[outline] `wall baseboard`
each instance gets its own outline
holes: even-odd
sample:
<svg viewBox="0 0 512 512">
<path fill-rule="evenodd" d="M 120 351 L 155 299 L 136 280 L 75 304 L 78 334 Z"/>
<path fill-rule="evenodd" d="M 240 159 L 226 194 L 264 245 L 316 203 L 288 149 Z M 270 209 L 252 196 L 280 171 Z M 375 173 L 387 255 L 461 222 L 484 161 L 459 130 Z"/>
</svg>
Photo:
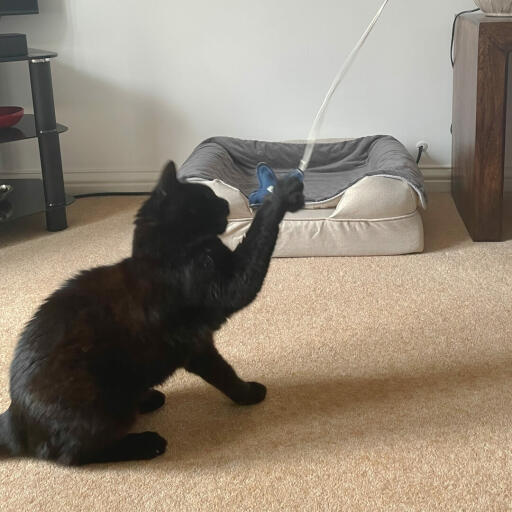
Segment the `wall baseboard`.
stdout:
<svg viewBox="0 0 512 512">
<path fill-rule="evenodd" d="M 71 194 L 79 194 L 101 192 L 147 192 L 151 190 L 157 181 L 161 171 L 157 170 L 82 170 L 78 171 L 65 171 L 64 176 L 66 191 Z M 40 178 L 41 174 L 39 170 L 27 170 L 23 171 L 0 171 L 0 178 L 12 179 L 35 178 Z"/>
<path fill-rule="evenodd" d="M 102 192 L 147 192 L 151 190 L 157 181 L 161 171 L 159 170 L 145 169 L 147 170 L 82 170 L 65 172 L 65 181 L 66 189 L 69 193 L 74 194 Z M 420 167 L 425 179 L 426 191 L 431 193 L 442 192 L 451 192 L 451 166 L 437 166 L 435 167 Z M 0 178 L 12 179 L 21 178 L 41 178 L 40 170 L 26 170 L 24 171 L 0 171 Z M 512 191 L 512 173 L 506 172 L 505 189 L 508 192 Z"/>
<path fill-rule="evenodd" d="M 425 185 L 428 192 L 451 192 L 451 166 L 439 166 L 437 167 L 420 167 L 425 179 Z M 512 192 L 512 167 L 505 167 L 504 192 Z"/>
<path fill-rule="evenodd" d="M 440 166 L 436 167 L 419 167 L 424 176 L 425 182 L 425 187 L 428 193 L 445 192 L 450 192 L 451 188 L 451 167 L 445 166 Z"/>
</svg>

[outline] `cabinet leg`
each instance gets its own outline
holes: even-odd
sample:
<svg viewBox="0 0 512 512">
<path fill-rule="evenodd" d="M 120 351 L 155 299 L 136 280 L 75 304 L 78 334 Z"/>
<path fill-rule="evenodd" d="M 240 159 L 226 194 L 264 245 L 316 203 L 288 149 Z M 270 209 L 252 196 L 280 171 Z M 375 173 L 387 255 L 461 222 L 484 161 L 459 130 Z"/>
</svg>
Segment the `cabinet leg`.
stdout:
<svg viewBox="0 0 512 512">
<path fill-rule="evenodd" d="M 46 214 L 47 230 L 52 231 L 58 231 L 67 228 L 66 203 L 60 145 L 55 113 L 50 63 L 50 59 L 34 59 L 29 62 L 30 76 L 34 110 L 39 146 L 46 207 Z"/>
</svg>

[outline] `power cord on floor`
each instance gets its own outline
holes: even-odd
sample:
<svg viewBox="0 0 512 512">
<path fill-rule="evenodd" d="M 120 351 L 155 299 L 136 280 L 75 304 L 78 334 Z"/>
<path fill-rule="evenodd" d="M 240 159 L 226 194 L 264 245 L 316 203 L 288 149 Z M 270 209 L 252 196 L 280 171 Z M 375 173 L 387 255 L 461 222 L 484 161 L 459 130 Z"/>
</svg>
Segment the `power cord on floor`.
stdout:
<svg viewBox="0 0 512 512">
<path fill-rule="evenodd" d="M 97 197 L 120 196 L 147 196 L 151 194 L 151 192 L 100 192 L 96 193 L 89 193 L 79 194 L 72 196 L 76 199 L 86 198 L 93 197 Z"/>
<path fill-rule="evenodd" d="M 100 192 L 96 193 L 91 193 L 79 194 L 72 196 L 76 199 L 95 197 L 121 196 L 147 196 L 151 195 L 151 192 Z M 419 145 L 416 161 L 417 164 L 419 164 L 423 154 L 425 148 L 422 144 L 420 147 Z"/>
</svg>

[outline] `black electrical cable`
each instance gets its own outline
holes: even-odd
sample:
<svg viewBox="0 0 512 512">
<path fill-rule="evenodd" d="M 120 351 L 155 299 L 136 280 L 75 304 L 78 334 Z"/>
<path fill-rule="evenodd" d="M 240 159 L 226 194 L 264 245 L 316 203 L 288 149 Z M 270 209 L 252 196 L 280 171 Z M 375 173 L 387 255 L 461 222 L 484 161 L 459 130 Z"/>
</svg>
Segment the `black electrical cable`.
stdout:
<svg viewBox="0 0 512 512">
<path fill-rule="evenodd" d="M 480 7 L 475 9 L 463 11 L 457 14 L 456 15 L 453 22 L 452 29 L 451 45 L 450 50 L 450 54 L 451 64 L 453 68 L 454 66 L 454 61 L 453 52 L 456 24 L 457 20 L 461 15 L 475 12 L 480 11 Z"/>
<path fill-rule="evenodd" d="M 475 12 L 480 11 L 480 8 L 475 8 L 477 9 L 468 10 L 460 12 L 455 16 L 452 27 L 451 45 L 450 48 L 450 57 L 452 68 L 453 68 L 455 63 L 453 53 L 454 43 L 455 37 L 456 23 L 458 19 L 461 15 Z M 453 131 L 453 125 L 451 125 L 450 128 L 450 132 L 452 135 Z"/>
<path fill-rule="evenodd" d="M 418 152 L 416 162 L 418 165 L 420 162 L 421 158 L 424 151 L 424 147 L 422 144 L 420 147 L 419 145 Z"/>
<path fill-rule="evenodd" d="M 89 193 L 79 194 L 72 196 L 76 199 L 86 198 L 93 197 L 120 196 L 144 196 L 152 194 L 150 192 L 99 192 L 97 193 Z"/>
</svg>

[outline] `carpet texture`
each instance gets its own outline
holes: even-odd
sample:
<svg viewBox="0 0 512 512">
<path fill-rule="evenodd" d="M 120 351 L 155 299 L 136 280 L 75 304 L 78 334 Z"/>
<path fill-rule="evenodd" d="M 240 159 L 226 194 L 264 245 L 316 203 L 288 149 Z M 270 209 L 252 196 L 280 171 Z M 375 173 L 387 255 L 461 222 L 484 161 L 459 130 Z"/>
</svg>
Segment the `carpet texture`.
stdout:
<svg viewBox="0 0 512 512">
<path fill-rule="evenodd" d="M 0 459 L 0 511 L 270 511 L 274 510 L 421 511 L 512 511 L 512 229 L 508 224 L 505 243 L 472 243 L 448 194 L 433 194 L 425 216 L 426 246 L 425 254 L 391 257 L 274 260 L 261 295 L 250 307 L 232 318 L 217 335 L 217 346 L 243 378 L 260 381 L 269 387 L 266 402 L 250 408 L 237 407 L 203 381 L 182 371 L 163 386 L 168 401 L 163 409 L 139 419 L 137 430 L 156 430 L 170 441 L 167 453 L 154 461 L 68 469 L 35 460 Z M 17 336 L 40 302 L 66 278 L 83 268 L 113 262 L 129 254 L 133 217 L 141 198 L 84 198 L 69 208 L 69 230 L 52 234 L 44 232 L 42 215 L 0 226 L 0 409 L 8 407 L 8 370 Z"/>
</svg>

